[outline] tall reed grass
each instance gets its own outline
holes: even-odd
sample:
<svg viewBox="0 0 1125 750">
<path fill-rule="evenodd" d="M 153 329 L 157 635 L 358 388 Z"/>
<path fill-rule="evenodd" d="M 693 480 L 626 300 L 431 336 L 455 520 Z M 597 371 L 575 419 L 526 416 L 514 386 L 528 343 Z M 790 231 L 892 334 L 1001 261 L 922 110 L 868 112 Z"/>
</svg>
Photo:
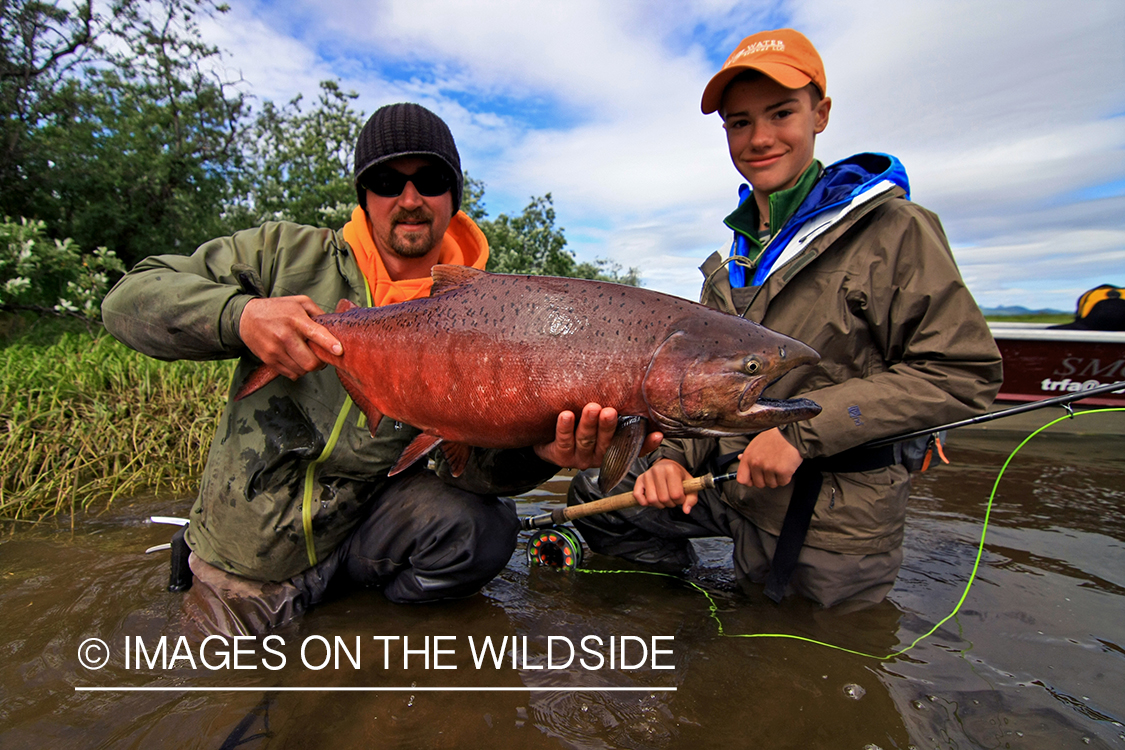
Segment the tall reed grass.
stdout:
<svg viewBox="0 0 1125 750">
<path fill-rule="evenodd" d="M 72 511 L 145 491 L 189 492 L 201 473 L 214 429 L 224 404 L 233 368 L 233 362 L 161 362 L 129 350 L 102 331 L 64 333 L 44 345 L 20 340 L 0 350 L 0 425 L 4 426 L 0 451 L 0 520 L 33 520 L 62 511 Z"/>
</svg>

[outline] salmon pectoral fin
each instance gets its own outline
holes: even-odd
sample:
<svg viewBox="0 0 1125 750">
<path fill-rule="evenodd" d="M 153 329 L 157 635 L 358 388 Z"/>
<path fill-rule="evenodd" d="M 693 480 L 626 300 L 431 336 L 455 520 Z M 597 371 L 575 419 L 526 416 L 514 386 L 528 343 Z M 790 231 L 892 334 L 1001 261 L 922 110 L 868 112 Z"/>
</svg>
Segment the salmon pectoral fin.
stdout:
<svg viewBox="0 0 1125 750">
<path fill-rule="evenodd" d="M 450 467 L 451 472 L 454 477 L 459 477 L 463 472 L 467 464 L 471 454 L 472 449 L 469 445 L 462 443 L 458 443 L 442 442 L 441 449 Z"/>
<path fill-rule="evenodd" d="M 353 401 L 367 417 L 370 433 L 374 438 L 378 426 L 383 416 L 381 412 L 365 394 L 359 382 L 346 372 L 337 367 L 336 373 L 341 383 Z"/>
<path fill-rule="evenodd" d="M 279 372 L 271 366 L 262 364 L 252 372 L 234 396 L 234 400 L 238 401 L 250 395 L 266 385 L 279 376 Z"/>
<path fill-rule="evenodd" d="M 647 433 L 647 420 L 639 416 L 627 416 L 618 418 L 618 424 L 613 438 L 603 458 L 599 475 L 599 488 L 604 496 L 622 480 L 639 454 Z"/>
<path fill-rule="evenodd" d="M 408 468 L 431 451 L 435 447 L 442 443 L 442 439 L 438 436 L 422 433 L 415 438 L 400 455 L 396 463 L 389 472 L 387 476 L 394 476 Z"/>
</svg>

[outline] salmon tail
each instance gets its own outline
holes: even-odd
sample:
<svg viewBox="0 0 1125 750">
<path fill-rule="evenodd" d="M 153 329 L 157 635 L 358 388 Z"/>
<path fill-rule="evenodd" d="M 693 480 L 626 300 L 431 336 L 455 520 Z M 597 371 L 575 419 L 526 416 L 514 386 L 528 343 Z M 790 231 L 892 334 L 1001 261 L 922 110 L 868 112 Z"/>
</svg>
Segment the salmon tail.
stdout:
<svg viewBox="0 0 1125 750">
<path fill-rule="evenodd" d="M 266 385 L 273 380 L 278 377 L 280 373 L 270 365 L 262 364 L 252 372 L 234 396 L 234 400 L 238 401 L 250 395 Z"/>
<path fill-rule="evenodd" d="M 599 475 L 599 488 L 604 497 L 611 489 L 621 482 L 639 454 L 644 442 L 648 427 L 646 418 L 638 416 L 618 417 L 618 424 L 613 438 L 603 458 Z"/>
</svg>

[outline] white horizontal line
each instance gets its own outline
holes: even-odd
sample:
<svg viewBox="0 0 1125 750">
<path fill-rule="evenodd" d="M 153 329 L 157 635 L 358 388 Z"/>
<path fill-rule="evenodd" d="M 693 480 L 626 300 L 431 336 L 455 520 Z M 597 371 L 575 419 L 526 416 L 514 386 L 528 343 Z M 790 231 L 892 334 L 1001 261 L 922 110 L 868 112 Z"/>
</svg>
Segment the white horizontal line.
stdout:
<svg viewBox="0 0 1125 750">
<path fill-rule="evenodd" d="M 598 686 L 576 687 L 403 687 L 399 686 L 381 687 L 351 687 L 345 686 L 311 687 L 189 687 L 185 686 L 157 687 L 149 686 L 125 687 L 75 686 L 75 692 L 382 692 L 530 692 L 673 692 L 677 691 L 677 687 L 610 687 Z"/>
</svg>

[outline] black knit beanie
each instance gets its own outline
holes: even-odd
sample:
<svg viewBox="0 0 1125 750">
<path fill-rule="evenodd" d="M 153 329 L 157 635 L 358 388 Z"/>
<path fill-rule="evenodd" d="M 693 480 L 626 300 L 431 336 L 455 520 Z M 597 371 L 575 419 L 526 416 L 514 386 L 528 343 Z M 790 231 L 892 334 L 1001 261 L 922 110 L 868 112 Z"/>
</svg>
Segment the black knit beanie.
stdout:
<svg viewBox="0 0 1125 750">
<path fill-rule="evenodd" d="M 370 118 L 359 135 L 355 150 L 354 175 L 360 207 L 364 206 L 365 190 L 360 184 L 360 178 L 365 171 L 386 161 L 403 156 L 424 156 L 436 158 L 451 170 L 455 186 L 452 192 L 454 215 L 459 210 L 463 191 L 463 178 L 458 151 L 449 128 L 440 117 L 420 105 L 412 103 L 398 103 L 381 107 Z"/>
</svg>

